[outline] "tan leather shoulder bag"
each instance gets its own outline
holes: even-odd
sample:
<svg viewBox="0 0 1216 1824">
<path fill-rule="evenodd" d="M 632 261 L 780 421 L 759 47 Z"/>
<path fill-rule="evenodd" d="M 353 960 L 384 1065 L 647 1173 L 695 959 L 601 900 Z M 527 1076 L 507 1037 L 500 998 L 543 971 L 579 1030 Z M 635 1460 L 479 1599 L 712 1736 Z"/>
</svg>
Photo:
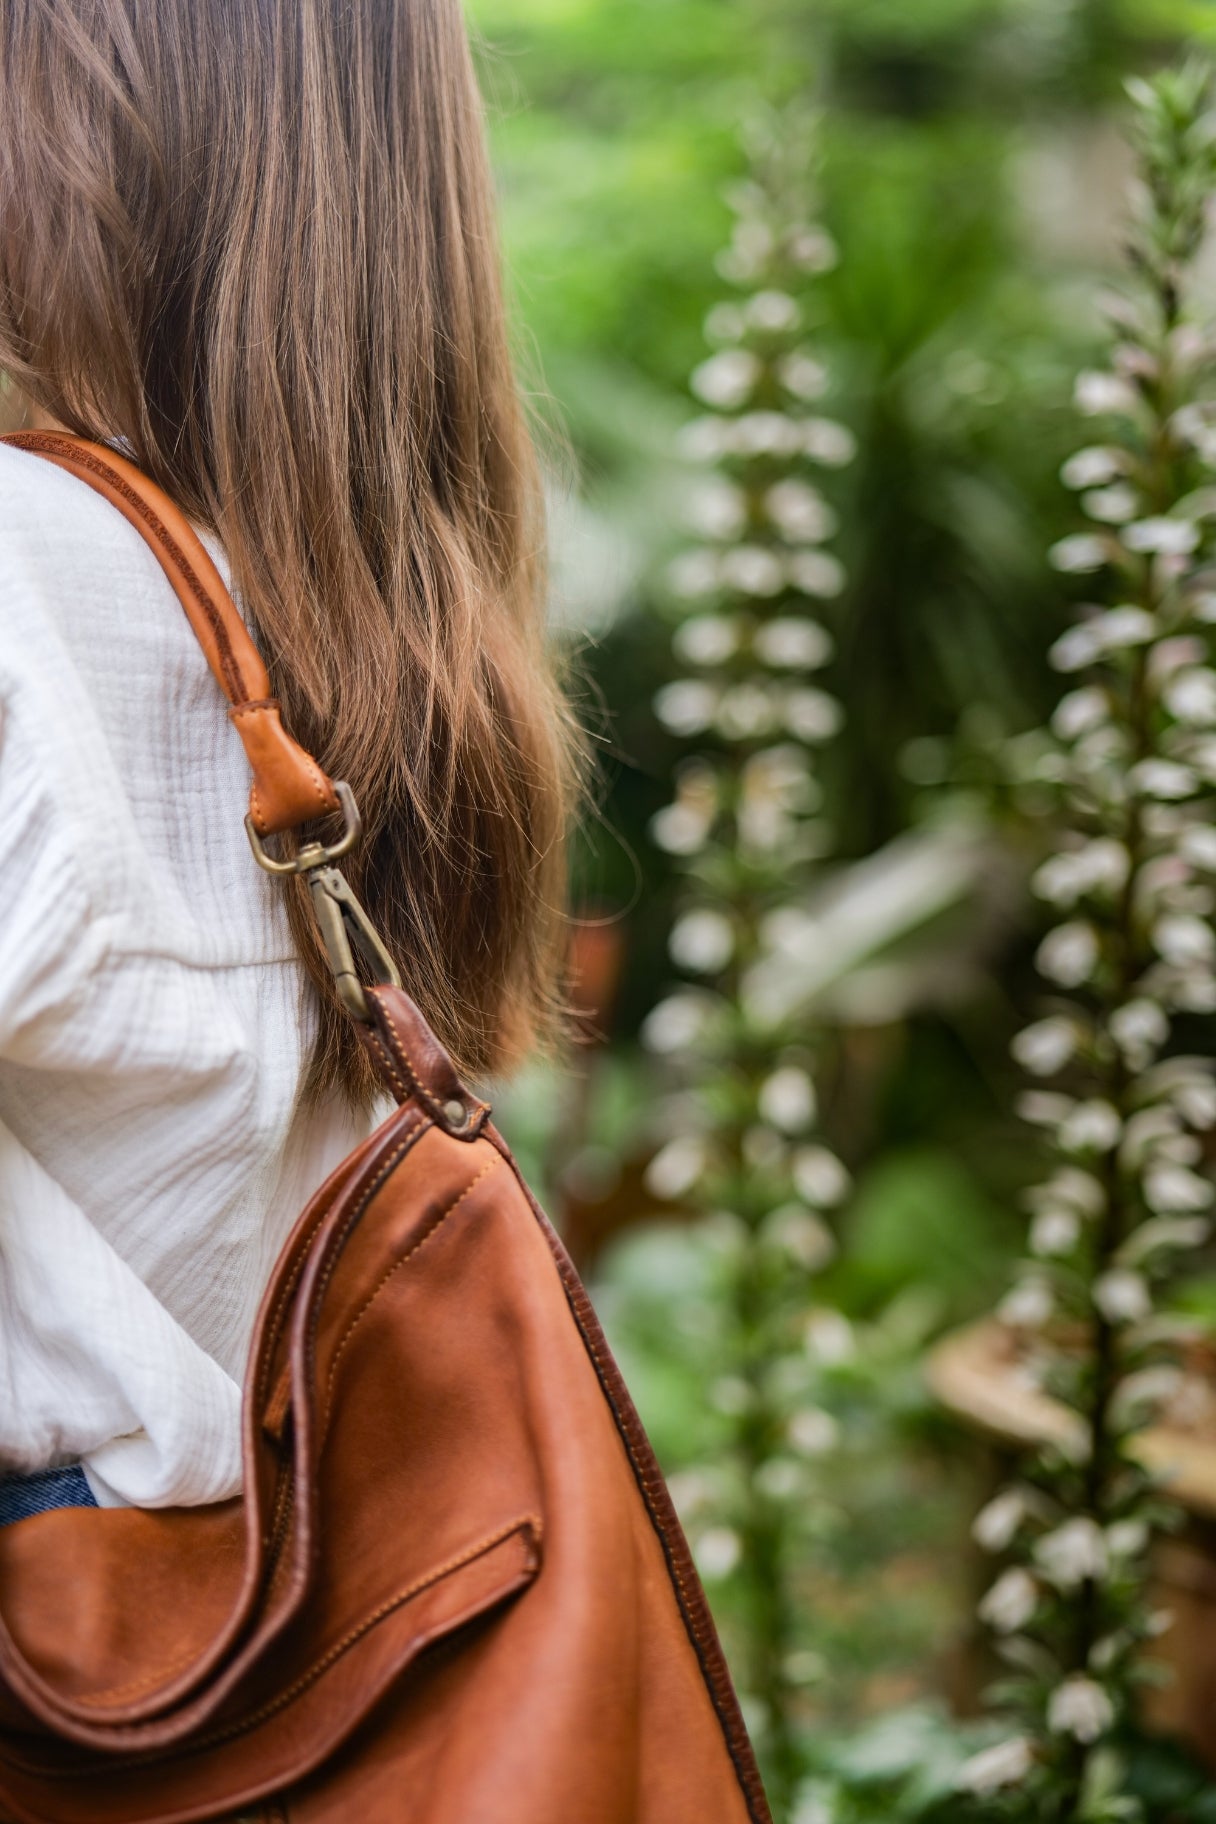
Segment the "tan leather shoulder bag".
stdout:
<svg viewBox="0 0 1216 1824">
<path fill-rule="evenodd" d="M 259 1312 L 244 1397 L 244 1498 L 218 1507 L 162 1511 L 61 1509 L 0 1529 L 0 1818 L 25 1824 L 170 1824 L 235 1818 L 335 1824 L 771 1824 L 759 1777 L 707 1605 L 655 1460 L 583 1288 L 498 1134 L 403 991 L 327 850 L 300 851 L 340 987 L 399 1106 L 313 1197 L 279 1259 Z M 55 432 L 14 437 L 108 497 L 148 541 L 179 596 L 225 694 L 254 771 L 249 825 L 254 839 L 345 809 L 348 844 L 358 823 L 349 797 L 284 733 L 262 663 L 218 574 L 188 523 L 147 479 L 113 452 Z"/>
</svg>

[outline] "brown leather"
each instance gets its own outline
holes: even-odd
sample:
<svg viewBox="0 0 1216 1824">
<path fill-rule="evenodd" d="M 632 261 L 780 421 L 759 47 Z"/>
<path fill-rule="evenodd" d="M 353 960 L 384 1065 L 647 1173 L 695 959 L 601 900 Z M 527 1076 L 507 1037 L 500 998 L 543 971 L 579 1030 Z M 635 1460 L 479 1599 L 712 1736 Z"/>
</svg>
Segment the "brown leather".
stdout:
<svg viewBox="0 0 1216 1824">
<path fill-rule="evenodd" d="M 369 1047 L 400 1106 L 313 1197 L 278 1260 L 258 1317 L 244 1396 L 244 1499 L 215 1508 L 165 1511 L 62 1509 L 0 1529 L 0 1818 L 7 1824 L 165 1824 L 245 1818 L 300 1824 L 772 1824 L 752 1752 L 701 1587 L 651 1449 L 575 1272 L 480 1102 L 457 1081 L 449 1059 L 402 990 L 370 988 Z"/>
<path fill-rule="evenodd" d="M 266 668 L 208 552 L 180 510 L 130 462 L 112 450 L 64 432 L 38 431 L 9 434 L 2 440 L 52 461 L 109 500 L 148 543 L 180 600 L 209 663 L 231 706 L 229 713 L 241 737 L 254 775 L 249 812 L 260 835 L 282 832 L 339 810 L 333 784 L 312 757 L 297 745 L 283 727 Z"/>
</svg>

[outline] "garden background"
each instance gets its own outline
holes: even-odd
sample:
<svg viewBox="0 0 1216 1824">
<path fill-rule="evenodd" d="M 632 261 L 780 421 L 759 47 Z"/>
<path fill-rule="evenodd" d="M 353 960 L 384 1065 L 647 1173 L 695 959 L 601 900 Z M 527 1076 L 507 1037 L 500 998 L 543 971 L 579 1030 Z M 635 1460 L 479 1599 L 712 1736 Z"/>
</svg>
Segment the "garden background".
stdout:
<svg viewBox="0 0 1216 1824">
<path fill-rule="evenodd" d="M 552 480 L 553 611 L 573 652 L 573 689 L 596 739 L 601 786 L 576 859 L 584 1043 L 571 1063 L 538 1067 L 499 1098 L 500 1116 L 586 1273 L 689 1526 L 773 1788 L 778 1824 L 1023 1815 L 1004 1783 L 960 1780 L 960 1768 L 1006 1736 L 975 1608 L 993 1574 L 971 1534 L 1003 1471 L 1003 1449 L 941 1405 L 925 1367 L 936 1347 L 1006 1297 L 1027 1243 L 1024 1192 L 1043 1168 L 1034 1131 L 1017 1113 L 1025 1075 L 1009 1048 L 1043 998 L 1033 959 L 1048 922 L 1028 883 L 1054 839 L 1022 764 L 1063 690 L 1048 655 L 1076 614 L 1077 580 L 1047 556 L 1079 523 L 1060 465 L 1089 437 L 1075 415 L 1074 377 L 1108 359 L 1101 291 L 1121 262 L 1132 169 L 1126 77 L 1147 75 L 1216 36 L 1212 7 L 1173 0 L 470 0 L 488 98 L 521 360 L 544 432 Z M 719 260 L 749 202 L 735 187 L 765 134 L 786 149 L 814 116 L 792 180 L 838 253 L 817 265 L 800 334 L 827 376 L 817 407 L 856 444 L 853 458 L 820 478 L 844 586 L 820 605 L 833 645 L 819 680 L 845 713 L 815 764 L 831 834 L 829 852 L 789 871 L 794 902 L 813 919 L 813 967 L 788 982 L 793 1018 L 812 1031 L 817 1134 L 848 1172 L 823 1229 L 793 1248 L 784 1292 L 813 1372 L 821 1435 L 803 1425 L 802 1484 L 773 1496 L 754 1536 L 723 1519 L 705 1475 L 737 1442 L 744 1392 L 722 1363 L 724 1278 L 729 1241 L 654 1161 L 673 1137 L 669 1050 L 652 1018 L 683 974 L 668 947 L 688 883 L 679 848 L 654 840 L 689 743 L 654 703 L 687 669 L 673 653 L 672 564 L 688 546 L 698 483 L 684 427 L 704 410 L 689 381 L 707 360 L 706 315 L 733 292 Z M 1115 1731 L 1119 1758 L 1046 1816 L 1216 1819 L 1216 1785 L 1166 1698 L 1153 1697 Z M 1216 1265 L 1199 1249 L 1170 1298 L 1203 1324 L 1216 1315 Z M 781 1561 L 776 1582 L 751 1575 L 757 1543 Z M 1210 1020 L 1196 1019 L 1191 1048 L 1211 1055 Z"/>
</svg>

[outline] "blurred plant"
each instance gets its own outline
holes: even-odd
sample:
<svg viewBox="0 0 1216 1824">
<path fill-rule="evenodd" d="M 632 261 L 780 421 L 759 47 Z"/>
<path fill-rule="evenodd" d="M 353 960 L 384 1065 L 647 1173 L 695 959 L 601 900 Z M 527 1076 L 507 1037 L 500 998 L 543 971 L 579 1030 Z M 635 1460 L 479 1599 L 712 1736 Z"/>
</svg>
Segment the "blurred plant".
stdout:
<svg viewBox="0 0 1216 1824">
<path fill-rule="evenodd" d="M 804 340 L 810 306 L 807 281 L 834 261 L 833 243 L 806 215 L 812 172 L 813 125 L 791 112 L 756 119 L 747 134 L 751 176 L 730 192 L 735 229 L 718 269 L 743 295 L 710 311 L 705 328 L 716 351 L 693 372 L 692 389 L 710 409 L 684 431 L 683 451 L 701 470 L 687 507 L 700 541 L 671 564 L 667 582 L 682 614 L 672 644 L 683 674 L 660 690 L 655 710 L 669 731 L 699 745 L 678 767 L 675 800 L 653 819 L 653 839 L 678 861 L 685 885 L 670 939 L 671 959 L 694 980 L 653 1008 L 642 1029 L 645 1043 L 669 1062 L 682 1088 L 665 1109 L 670 1137 L 648 1167 L 650 1191 L 700 1211 L 721 1269 L 701 1358 L 712 1367 L 711 1400 L 729 1422 L 729 1437 L 711 1465 L 681 1478 L 701 1566 L 709 1577 L 734 1581 L 745 1618 L 745 1661 L 738 1669 L 779 1817 L 787 1814 L 803 1763 L 796 1718 L 804 1685 L 820 1673 L 792 1587 L 817 1528 L 814 1464 L 834 1446 L 836 1423 L 815 1401 L 815 1354 L 848 1346 L 848 1324 L 811 1317 L 811 1280 L 834 1250 L 823 1212 L 843 1198 L 849 1179 L 838 1159 L 815 1139 L 814 1044 L 787 1008 L 758 1007 L 748 984 L 827 842 L 812 754 L 841 724 L 840 705 L 811 680 L 830 655 L 832 642 L 810 605 L 837 596 L 845 580 L 839 561 L 824 548 L 836 518 L 808 474 L 851 458 L 851 434 L 814 409 L 827 384 L 823 365 Z"/>
<path fill-rule="evenodd" d="M 1113 426 L 1108 441 L 1079 451 L 1063 468 L 1091 524 L 1051 552 L 1062 573 L 1104 575 L 1111 607 L 1086 604 L 1050 656 L 1076 682 L 1057 709 L 1035 771 L 1055 801 L 1058 848 L 1036 875 L 1036 891 L 1061 916 L 1036 958 L 1054 1001 L 1014 1043 L 1017 1060 L 1043 1086 L 1023 1096 L 1022 1114 L 1043 1129 L 1055 1163 L 1049 1179 L 1030 1194 L 1030 1258 L 1000 1312 L 1018 1336 L 1023 1373 L 1069 1410 L 1063 1441 L 1026 1456 L 1018 1479 L 985 1507 L 974 1525 L 978 1542 L 1007 1561 L 980 1607 L 1010 1673 L 998 1697 L 1010 1732 L 965 1763 L 958 1780 L 985 1819 L 1122 1821 L 1145 1815 L 1126 1783 L 1117 1743 L 1133 1715 L 1146 1644 L 1164 1624 L 1146 1598 L 1150 1532 L 1170 1511 L 1136 1453 L 1137 1437 L 1177 1388 L 1183 1326 L 1158 1310 L 1156 1296 L 1208 1234 L 1216 1189 L 1202 1169 L 1202 1134 L 1216 1126 L 1212 1061 L 1179 1053 L 1178 1020 L 1216 1012 L 1216 804 L 1216 673 L 1210 658 L 1215 619 L 1216 407 L 1203 390 L 1216 342 L 1186 309 L 1216 163 L 1216 125 L 1206 68 L 1194 66 L 1133 84 L 1139 164 L 1129 248 L 1130 286 L 1109 304 L 1114 340 L 1111 369 L 1079 376 L 1077 406 Z"/>
</svg>

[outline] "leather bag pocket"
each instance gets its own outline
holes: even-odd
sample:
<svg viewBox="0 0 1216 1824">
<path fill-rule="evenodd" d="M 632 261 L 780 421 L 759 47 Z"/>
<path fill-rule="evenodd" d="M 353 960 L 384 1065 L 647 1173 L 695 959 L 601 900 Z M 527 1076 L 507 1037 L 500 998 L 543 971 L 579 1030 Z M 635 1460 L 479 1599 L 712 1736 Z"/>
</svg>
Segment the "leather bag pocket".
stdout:
<svg viewBox="0 0 1216 1824">
<path fill-rule="evenodd" d="M 480 1541 L 382 1600 L 306 1666 L 287 1653 L 282 1660 L 295 1668 L 290 1685 L 278 1690 L 265 1678 L 259 1692 L 243 1687 L 239 1707 L 218 1716 L 213 1726 L 166 1752 L 124 1753 L 121 1728 L 116 1729 L 112 1753 L 73 1749 L 62 1741 L 26 1738 L 20 1749 L 12 1737 L 0 1745 L 0 1799 L 23 1824 L 182 1824 L 241 1809 L 300 1780 L 325 1761 L 364 1720 L 393 1684 L 422 1654 L 509 1603 L 532 1583 L 540 1568 L 540 1528 L 535 1518 L 525 1517 Z"/>
</svg>

